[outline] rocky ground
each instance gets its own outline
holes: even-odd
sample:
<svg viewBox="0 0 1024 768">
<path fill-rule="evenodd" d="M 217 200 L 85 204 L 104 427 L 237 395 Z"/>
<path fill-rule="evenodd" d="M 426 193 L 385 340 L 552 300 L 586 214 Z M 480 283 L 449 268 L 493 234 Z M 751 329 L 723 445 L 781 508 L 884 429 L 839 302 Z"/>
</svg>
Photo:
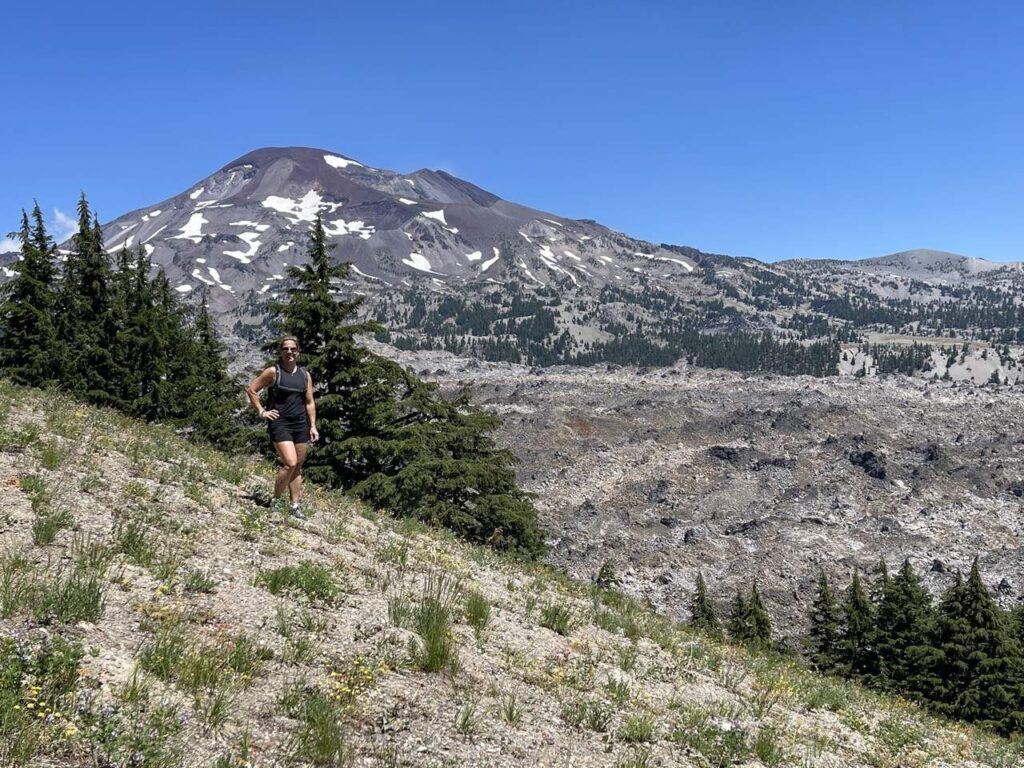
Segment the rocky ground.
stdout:
<svg viewBox="0 0 1024 768">
<path fill-rule="evenodd" d="M 1024 492 L 1024 389 L 895 377 L 881 379 L 788 377 L 740 374 L 679 366 L 667 370 L 527 369 L 422 353 L 405 361 L 445 386 L 472 382 L 480 403 L 504 417 L 500 440 L 521 459 L 521 481 L 533 493 L 554 543 L 552 560 L 580 578 L 590 578 L 609 561 L 631 591 L 644 595 L 672 614 L 684 616 L 698 569 L 722 602 L 756 578 L 780 627 L 788 632 L 799 625 L 821 569 L 845 586 L 855 568 L 874 569 L 882 557 L 893 570 L 907 557 L 936 594 L 978 555 L 985 579 L 1007 606 L 1023 598 Z"/>
<path fill-rule="evenodd" d="M 702 638 L 623 595 L 569 580 L 541 565 L 516 562 L 429 529 L 374 513 L 337 494 L 311 488 L 307 522 L 279 518 L 258 502 L 270 482 L 269 467 L 258 460 L 241 461 L 186 444 L 171 433 L 58 397 L 0 384 L 0 700 L 0 765 L 260 768 L 283 765 L 370 768 L 477 766 L 732 766 L 1010 768 L 1022 759 L 1018 747 L 972 729 L 937 721 L 908 704 L 808 673 L 784 658 L 756 655 Z M 761 432 L 800 435 L 803 423 L 829 407 L 813 382 L 783 382 L 731 415 L 718 413 L 725 392 L 714 375 L 678 373 L 679 389 L 666 372 L 621 385 L 622 375 L 508 382 L 496 375 L 486 398 L 508 416 L 507 441 L 526 430 L 545 441 L 523 473 L 552 494 L 538 500 L 548 522 L 560 526 L 555 557 L 582 572 L 612 554 L 637 587 L 651 574 L 673 571 L 665 596 L 688 576 L 663 557 L 672 552 L 729 558 L 734 572 L 760 564 L 787 521 L 828 556 L 831 538 L 868 542 L 880 533 L 842 505 L 814 522 L 783 511 L 758 513 L 756 526 L 728 533 L 729 520 L 747 521 L 762 478 L 815 472 L 795 443 L 769 451 L 747 445 L 769 402 L 801 399 Z M 616 437 L 613 428 L 641 399 L 664 403 L 665 420 Z M 911 487 L 908 470 L 893 459 L 891 483 Z M 655 466 L 675 467 L 676 474 L 651 485 Z M 989 533 L 964 509 L 973 538 Z M 949 526 L 938 506 L 926 525 Z M 705 499 L 700 516 L 688 511 L 692 499 Z M 730 482 L 749 491 L 729 501 Z M 568 455 L 566 445 L 577 441 L 587 449 Z M 594 509 L 576 519 L 587 498 Z M 793 467 L 770 463 L 790 457 Z"/>
</svg>

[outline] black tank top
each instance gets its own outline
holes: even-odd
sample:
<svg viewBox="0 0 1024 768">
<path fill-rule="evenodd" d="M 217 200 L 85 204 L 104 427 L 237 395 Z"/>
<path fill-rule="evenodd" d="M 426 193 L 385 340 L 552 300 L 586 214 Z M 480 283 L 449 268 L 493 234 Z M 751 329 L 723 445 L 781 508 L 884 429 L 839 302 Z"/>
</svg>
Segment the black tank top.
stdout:
<svg viewBox="0 0 1024 768">
<path fill-rule="evenodd" d="M 289 418 L 305 417 L 305 395 L 307 384 L 307 372 L 302 368 L 297 366 L 293 372 L 289 373 L 279 366 L 275 366 L 275 383 L 269 388 L 268 397 L 269 404 L 267 409 L 277 409 L 280 417 Z"/>
</svg>

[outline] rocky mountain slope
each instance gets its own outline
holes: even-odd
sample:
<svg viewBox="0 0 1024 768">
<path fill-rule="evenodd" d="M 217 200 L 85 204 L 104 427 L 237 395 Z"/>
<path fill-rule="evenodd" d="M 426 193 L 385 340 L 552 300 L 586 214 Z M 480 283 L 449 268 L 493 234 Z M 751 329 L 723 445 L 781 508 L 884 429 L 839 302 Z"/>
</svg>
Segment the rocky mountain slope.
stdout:
<svg viewBox="0 0 1024 768">
<path fill-rule="evenodd" d="M 692 247 L 646 242 L 587 220 L 572 219 L 509 201 L 444 172 L 425 169 L 406 174 L 371 167 L 331 150 L 295 147 L 258 149 L 232 162 L 178 194 L 115 218 L 102 227 L 108 251 L 141 247 L 186 299 L 205 285 L 235 357 L 245 356 L 267 333 L 269 303 L 280 293 L 288 266 L 305 263 L 309 226 L 321 215 L 336 259 L 354 264 L 345 292 L 366 295 L 363 313 L 381 320 L 389 330 L 385 339 L 404 349 L 441 349 L 483 358 L 543 365 L 604 363 L 668 365 L 682 358 L 712 367 L 831 374 L 842 370 L 836 345 L 875 341 L 878 334 L 920 339 L 968 339 L 1000 344 L 1024 343 L 1024 275 L 1019 264 L 998 264 L 937 251 L 916 250 L 860 261 L 810 260 L 765 264 L 755 260 L 704 253 Z M 753 349 L 751 342 L 765 332 L 788 347 Z M 0 280 L 13 275 L 7 254 Z M 873 356 L 881 373 L 892 368 Z"/>
<path fill-rule="evenodd" d="M 906 703 L 803 672 L 780 658 L 757 656 L 698 637 L 623 595 L 567 580 L 548 568 L 512 562 L 414 525 L 378 516 L 337 495 L 312 489 L 308 523 L 274 519 L 253 498 L 270 483 L 267 465 L 241 462 L 185 444 L 169 433 L 67 400 L 0 384 L 0 452 L 6 458 L 0 480 L 0 692 L 5 705 L 0 761 L 15 765 L 275 766 L 279 765 L 426 766 L 907 766 L 1008 768 L 1023 759 L 1017 747 L 974 730 L 937 721 Z"/>
<path fill-rule="evenodd" d="M 871 574 L 883 558 L 893 571 L 908 557 L 936 596 L 979 555 L 984 577 L 1006 608 L 1024 601 L 1024 531 L 1021 444 L 1024 433 L 1024 395 L 1016 387 L 984 387 L 932 379 L 813 378 L 738 374 L 679 365 L 666 369 L 530 369 L 508 364 L 490 364 L 425 352 L 404 355 L 403 361 L 447 387 L 472 382 L 479 402 L 502 416 L 501 442 L 519 456 L 521 484 L 539 495 L 538 505 L 556 543 L 552 559 L 580 578 L 592 578 L 607 561 L 624 575 L 624 583 L 671 615 L 684 616 L 697 571 L 701 569 L 722 601 L 756 578 L 785 632 L 800 628 L 820 570 L 846 585 L 855 568 Z"/>
<path fill-rule="evenodd" d="M 204 284 L 213 288 L 217 307 L 233 307 L 255 295 L 274 293 L 287 264 L 303 263 L 310 225 L 316 215 L 321 215 L 338 259 L 353 262 L 356 274 L 383 287 L 459 285 L 469 282 L 499 282 L 514 279 L 543 286 L 558 278 L 573 284 L 585 279 L 598 288 L 608 281 L 621 281 L 639 268 L 652 274 L 694 271 L 693 261 L 614 233 L 594 222 L 569 219 L 511 203 L 442 171 L 422 170 L 406 175 L 372 167 L 328 151 L 305 148 L 266 148 L 246 154 L 175 197 L 120 216 L 103 227 L 108 250 L 140 246 L 168 272 L 177 290 L 186 293 Z"/>
</svg>

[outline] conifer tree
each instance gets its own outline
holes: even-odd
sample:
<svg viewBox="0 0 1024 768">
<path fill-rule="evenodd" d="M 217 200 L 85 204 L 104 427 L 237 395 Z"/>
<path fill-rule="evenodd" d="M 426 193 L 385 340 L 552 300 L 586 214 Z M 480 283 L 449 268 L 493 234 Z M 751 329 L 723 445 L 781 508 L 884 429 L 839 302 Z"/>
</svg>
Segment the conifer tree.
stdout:
<svg viewBox="0 0 1024 768">
<path fill-rule="evenodd" d="M 376 322 L 351 323 L 360 300 L 338 301 L 332 283 L 348 274 L 349 265 L 331 266 L 323 225 L 318 216 L 311 231 L 309 264 L 287 270 L 293 285 L 288 289 L 289 301 L 274 305 L 280 329 L 299 337 L 303 352 L 303 363 L 312 373 L 317 389 L 317 406 L 322 445 L 311 452 L 306 464 L 308 477 L 346 487 L 375 505 L 450 528 L 470 540 L 536 555 L 544 550 L 544 539 L 530 498 L 516 485 L 512 453 L 498 449 L 488 434 L 500 424 L 498 418 L 471 405 L 468 390 L 443 398 L 435 385 L 421 381 L 408 370 L 357 345 L 355 335 L 382 330 Z"/>
<path fill-rule="evenodd" d="M 868 682 L 874 679 L 877 672 L 877 659 L 875 651 L 874 609 L 860 580 L 859 571 L 855 570 L 852 582 L 846 592 L 842 608 L 843 618 L 842 639 L 840 643 L 839 668 L 844 675 Z"/>
<path fill-rule="evenodd" d="M 691 626 L 698 631 L 715 639 L 722 639 L 722 627 L 713 602 L 709 596 L 704 578 L 701 572 L 698 572 L 694 595 L 691 605 Z"/>
<path fill-rule="evenodd" d="M 940 606 L 936 640 L 942 654 L 940 678 L 944 683 L 938 707 L 945 714 L 982 724 L 1006 733 L 1024 728 L 1024 679 L 1022 675 L 1020 649 L 1011 637 L 1005 617 L 982 582 L 976 558 L 966 584 L 959 578 L 944 596 Z"/>
<path fill-rule="evenodd" d="M 877 607 L 876 626 L 876 645 L 879 665 L 878 682 L 881 687 L 921 698 L 929 696 L 935 682 L 931 675 L 936 660 L 934 650 L 929 643 L 935 620 L 931 597 L 914 572 L 909 560 L 905 561 L 895 576 L 887 579 Z"/>
<path fill-rule="evenodd" d="M 111 270 L 103 247 L 101 231 L 83 193 L 78 204 L 78 230 L 72 239 L 72 247 L 66 263 L 59 298 L 61 311 L 58 315 L 58 361 L 61 381 L 68 390 L 101 404 L 116 404 L 116 395 L 112 390 L 112 382 L 118 380 L 111 355 L 116 335 L 111 309 L 109 289 Z"/>
<path fill-rule="evenodd" d="M 57 380 L 58 372 L 55 362 L 56 350 L 56 331 L 53 319 L 56 307 L 56 284 L 55 245 L 47 233 L 40 208 L 37 203 L 33 208 L 31 222 L 24 211 L 18 236 L 21 243 L 20 260 L 14 264 L 15 277 L 0 289 L 0 371 L 14 382 L 36 386 Z"/>
<path fill-rule="evenodd" d="M 772 628 L 770 616 L 763 602 L 756 583 L 752 584 L 750 596 L 748 601 L 749 623 L 752 642 L 761 647 L 767 648 L 771 644 L 772 634 Z"/>
<path fill-rule="evenodd" d="M 730 604 L 730 608 L 726 627 L 730 640 L 740 643 L 745 643 L 753 639 L 753 629 L 750 619 L 750 610 L 747 600 L 742 593 L 738 590 Z"/>
<path fill-rule="evenodd" d="M 811 664 L 818 670 L 824 672 L 834 672 L 839 666 L 842 613 L 825 573 L 820 571 L 817 591 L 809 617 L 810 623 L 808 638 Z"/>
<path fill-rule="evenodd" d="M 193 324 L 191 337 L 182 344 L 191 351 L 182 374 L 181 396 L 183 407 L 182 421 L 191 427 L 196 435 L 225 450 L 240 450 L 253 444 L 254 432 L 243 428 L 238 417 L 239 407 L 239 390 L 227 373 L 224 346 L 218 335 L 209 307 L 209 289 L 205 285 L 199 295 L 199 303 Z"/>
</svg>

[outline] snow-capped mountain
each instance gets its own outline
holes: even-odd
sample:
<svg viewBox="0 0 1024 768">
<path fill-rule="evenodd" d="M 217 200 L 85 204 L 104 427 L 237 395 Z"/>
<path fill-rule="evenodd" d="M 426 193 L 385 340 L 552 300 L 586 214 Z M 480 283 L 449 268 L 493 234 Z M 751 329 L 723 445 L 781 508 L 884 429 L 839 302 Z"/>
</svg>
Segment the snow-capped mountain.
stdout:
<svg viewBox="0 0 1024 768">
<path fill-rule="evenodd" d="M 182 294 L 209 285 L 215 309 L 225 311 L 255 296 L 274 293 L 283 280 L 287 266 L 305 262 L 310 226 L 318 214 L 322 217 L 336 260 L 353 262 L 355 275 L 379 287 L 429 285 L 436 290 L 468 283 L 516 281 L 534 286 L 627 283 L 639 272 L 652 277 L 694 272 L 696 265 L 692 259 L 619 234 L 591 221 L 574 220 L 512 203 L 442 171 L 422 170 L 406 175 L 371 167 L 333 152 L 307 148 L 265 148 L 246 154 L 176 196 L 120 216 L 103 227 L 107 250 L 142 247 Z"/>
</svg>

